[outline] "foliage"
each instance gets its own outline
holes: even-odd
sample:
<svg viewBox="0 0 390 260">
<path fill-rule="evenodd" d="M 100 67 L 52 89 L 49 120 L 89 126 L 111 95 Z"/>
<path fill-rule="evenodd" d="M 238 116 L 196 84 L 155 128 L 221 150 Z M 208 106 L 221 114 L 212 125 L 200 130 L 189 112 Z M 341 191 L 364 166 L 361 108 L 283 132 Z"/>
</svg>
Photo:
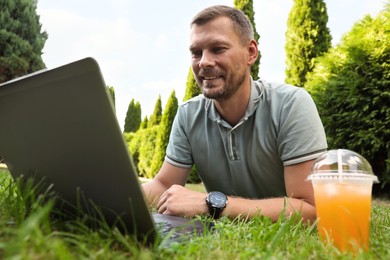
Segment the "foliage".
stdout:
<svg viewBox="0 0 390 260">
<path fill-rule="evenodd" d="M 234 6 L 238 9 L 244 12 L 244 13 L 250 21 L 253 27 L 254 31 L 254 39 L 258 42 L 259 42 L 260 36 L 257 31 L 256 28 L 254 17 L 255 17 L 255 13 L 253 9 L 253 0 L 234 0 Z M 254 80 L 255 78 L 255 80 L 259 78 L 258 73 L 259 75 L 259 68 L 261 56 L 261 53 L 259 49 L 259 54 L 257 59 L 255 63 L 252 65 L 251 70 L 251 75 Z"/>
<path fill-rule="evenodd" d="M 162 114 L 162 106 L 161 97 L 160 94 L 157 100 L 152 114 L 149 119 L 147 127 L 151 127 L 157 125 L 159 125 L 161 120 Z"/>
<path fill-rule="evenodd" d="M 124 133 L 133 161 L 137 168 L 140 177 L 152 178 L 156 175 L 164 160 L 165 156 L 165 151 L 168 144 L 171 129 L 178 107 L 178 103 L 174 90 L 168 99 L 160 124 L 147 127 L 131 133 Z M 160 103 L 158 100 L 156 103 L 155 112 L 160 105 L 161 101 L 159 96 Z"/>
<path fill-rule="evenodd" d="M 174 243 L 168 248 L 161 247 L 157 244 L 148 246 L 136 241 L 133 236 L 121 233 L 116 229 L 111 229 L 105 226 L 97 229 L 92 229 L 85 225 L 81 219 L 64 223 L 52 217 L 53 200 L 33 194 L 34 189 L 22 191 L 16 189 L 15 183 L 10 178 L 7 172 L 0 170 L 0 255 L 2 259 L 293 259 L 390 259 L 390 233 L 388 229 L 390 217 L 390 203 L 374 203 L 372 214 L 371 237 L 371 250 L 367 252 L 359 252 L 355 255 L 348 253 L 341 253 L 331 246 L 320 241 L 317 235 L 316 225 L 305 224 L 294 215 L 290 218 L 281 217 L 277 222 L 273 223 L 267 218 L 259 216 L 249 220 L 240 219 L 230 220 L 224 217 L 216 221 L 214 231 L 205 233 L 181 243 Z M 35 199 L 28 202 L 22 198 L 21 193 L 26 197 Z M 35 205 L 28 211 L 23 210 L 30 204 Z M 25 212 L 19 216 L 17 212 Z"/>
<path fill-rule="evenodd" d="M 199 174 L 197 169 L 195 165 L 191 168 L 191 170 L 187 180 L 187 183 L 194 184 L 201 183 L 202 181 Z"/>
<path fill-rule="evenodd" d="M 139 102 L 138 101 L 135 103 L 134 99 L 132 99 L 128 107 L 125 120 L 124 131 L 125 132 L 129 133 L 130 132 L 135 132 L 139 129 L 141 122 L 141 106 Z"/>
<path fill-rule="evenodd" d="M 319 59 L 314 70 L 305 86 L 311 94 L 316 103 L 326 131 L 330 148 L 344 148 L 356 151 L 368 159 L 373 167 L 374 172 L 378 175 L 383 185 L 390 184 L 390 59 L 390 3 L 376 18 L 368 16 L 356 23 L 350 32 L 344 35 L 342 42 L 323 57 Z M 390 191 L 390 185 L 387 185 L 387 192 Z M 385 188 L 382 192 L 386 192 Z"/>
<path fill-rule="evenodd" d="M 145 116 L 141 123 L 140 128 L 140 129 L 144 129 L 148 127 L 148 121 L 149 121 L 147 116 Z"/>
<path fill-rule="evenodd" d="M 185 95 L 184 96 L 183 101 L 186 101 L 202 93 L 200 88 L 197 83 L 194 77 L 194 75 L 192 70 L 190 67 L 187 78 Z M 196 166 L 193 166 L 189 175 L 189 177 L 187 181 L 189 183 L 197 183 L 201 182 L 201 180 L 197 171 Z"/>
<path fill-rule="evenodd" d="M 201 90 L 196 81 L 191 67 L 190 67 L 187 78 L 185 94 L 183 100 L 184 101 L 186 101 L 202 93 Z"/>
<path fill-rule="evenodd" d="M 294 0 L 294 4 L 289 14 L 287 24 L 285 51 L 286 51 L 286 82 L 296 86 L 303 87 L 306 81 L 306 76 L 308 72 L 312 71 L 314 64 L 314 59 L 320 56 L 328 50 L 331 46 L 331 37 L 329 29 L 327 27 L 328 18 L 326 6 L 323 0 Z"/>
<path fill-rule="evenodd" d="M 110 98 L 114 108 L 115 110 L 115 90 L 113 86 L 107 86 L 108 91 L 109 95 Z"/>
<path fill-rule="evenodd" d="M 37 3 L 33 0 L 4 0 L 0 2 L 0 83 L 41 69 L 45 67 L 41 57 L 43 48 L 48 36 L 46 32 L 41 32 L 41 25 L 39 21 L 39 17 L 36 13 Z"/>
<path fill-rule="evenodd" d="M 172 126 L 178 107 L 178 101 L 175 94 L 175 91 L 173 91 L 170 96 L 165 107 L 161 122 L 159 126 L 156 142 L 156 146 L 154 154 L 153 161 L 151 166 L 151 170 L 152 174 L 156 174 L 161 167 L 164 160 L 165 156 L 166 149 L 169 141 L 169 138 Z"/>
<path fill-rule="evenodd" d="M 127 141 L 129 145 L 129 150 L 132 156 L 134 164 L 136 165 L 139 176 L 147 178 L 153 178 L 156 172 L 152 172 L 151 167 L 153 163 L 153 160 L 156 147 L 156 139 L 159 128 L 159 126 L 153 126 L 148 128 L 139 130 L 135 133 L 130 133 Z"/>
</svg>

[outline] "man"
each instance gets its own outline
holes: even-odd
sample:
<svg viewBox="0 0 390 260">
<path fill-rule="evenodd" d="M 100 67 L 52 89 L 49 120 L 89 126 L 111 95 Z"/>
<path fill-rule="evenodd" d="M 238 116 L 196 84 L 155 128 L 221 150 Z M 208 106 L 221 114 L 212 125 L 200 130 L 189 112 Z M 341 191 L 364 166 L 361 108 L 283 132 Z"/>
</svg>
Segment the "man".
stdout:
<svg viewBox="0 0 390 260">
<path fill-rule="evenodd" d="M 261 81 L 253 81 L 250 75 L 250 68 L 254 63 L 258 55 L 258 47 L 253 35 L 253 29 L 249 21 L 242 12 L 230 7 L 222 6 L 213 6 L 202 11 L 195 16 L 191 24 L 190 47 L 192 58 L 192 70 L 203 94 L 190 100 L 179 107 L 172 129 L 164 163 L 155 178 L 143 186 L 149 202 L 157 207 L 159 213 L 191 217 L 202 214 L 209 214 L 216 218 L 221 216 L 238 217 L 252 217 L 259 213 L 276 221 L 282 212 L 288 215 L 298 211 L 305 220 L 314 220 L 316 217 L 313 190 L 310 182 L 305 181 L 313 164 L 313 160 L 326 151 L 327 147 L 324 130 L 314 103 L 305 90 L 284 84 L 271 84 Z M 184 187 L 193 163 L 195 164 L 208 193 L 194 192 Z"/>
</svg>

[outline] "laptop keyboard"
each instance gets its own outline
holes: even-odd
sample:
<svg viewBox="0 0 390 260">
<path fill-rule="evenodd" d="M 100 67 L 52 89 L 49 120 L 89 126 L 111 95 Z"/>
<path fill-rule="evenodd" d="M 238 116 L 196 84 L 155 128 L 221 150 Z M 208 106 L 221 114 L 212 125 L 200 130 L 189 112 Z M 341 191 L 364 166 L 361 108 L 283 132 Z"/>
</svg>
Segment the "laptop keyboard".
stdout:
<svg viewBox="0 0 390 260">
<path fill-rule="evenodd" d="M 202 223 L 200 220 L 190 219 L 159 214 L 157 213 L 153 213 L 153 218 L 155 222 L 157 230 L 161 238 L 166 241 L 166 246 L 174 242 L 181 242 L 188 241 L 191 237 L 200 235 L 204 234 L 204 230 L 212 229 L 213 223 Z"/>
<path fill-rule="evenodd" d="M 171 240 L 179 237 L 182 236 L 187 236 L 185 237 L 191 236 L 195 234 L 201 234 L 202 231 L 203 233 L 203 228 L 196 227 L 190 224 L 184 226 L 174 227 L 171 223 L 167 222 L 158 222 L 160 223 L 156 223 L 157 231 L 158 229 L 159 234 L 163 237 L 169 236 Z"/>
</svg>

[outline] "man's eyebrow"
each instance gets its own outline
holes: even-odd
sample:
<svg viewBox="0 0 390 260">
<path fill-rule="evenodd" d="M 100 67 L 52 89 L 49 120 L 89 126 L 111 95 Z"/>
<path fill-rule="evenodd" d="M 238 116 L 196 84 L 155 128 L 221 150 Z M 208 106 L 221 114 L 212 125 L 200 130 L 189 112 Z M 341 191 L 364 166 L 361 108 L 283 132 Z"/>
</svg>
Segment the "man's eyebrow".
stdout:
<svg viewBox="0 0 390 260">
<path fill-rule="evenodd" d="M 207 44 L 207 47 L 218 45 L 222 45 L 231 46 L 231 44 L 227 42 L 218 40 L 214 40 L 216 41 L 213 41 Z M 194 51 L 198 49 L 199 49 L 199 48 L 193 45 L 190 45 L 189 48 L 190 51 Z"/>
<path fill-rule="evenodd" d="M 198 49 L 198 48 L 192 45 L 189 46 L 189 51 L 192 52 Z"/>
</svg>

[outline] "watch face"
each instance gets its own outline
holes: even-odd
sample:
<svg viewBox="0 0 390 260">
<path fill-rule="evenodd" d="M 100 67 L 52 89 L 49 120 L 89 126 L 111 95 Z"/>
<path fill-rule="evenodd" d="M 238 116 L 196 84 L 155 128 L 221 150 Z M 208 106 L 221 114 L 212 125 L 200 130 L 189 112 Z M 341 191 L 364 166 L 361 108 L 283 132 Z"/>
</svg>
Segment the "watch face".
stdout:
<svg viewBox="0 0 390 260">
<path fill-rule="evenodd" d="M 220 192 L 211 192 L 209 195 L 209 201 L 212 206 L 218 208 L 224 208 L 226 205 L 227 198 L 226 195 Z"/>
</svg>

